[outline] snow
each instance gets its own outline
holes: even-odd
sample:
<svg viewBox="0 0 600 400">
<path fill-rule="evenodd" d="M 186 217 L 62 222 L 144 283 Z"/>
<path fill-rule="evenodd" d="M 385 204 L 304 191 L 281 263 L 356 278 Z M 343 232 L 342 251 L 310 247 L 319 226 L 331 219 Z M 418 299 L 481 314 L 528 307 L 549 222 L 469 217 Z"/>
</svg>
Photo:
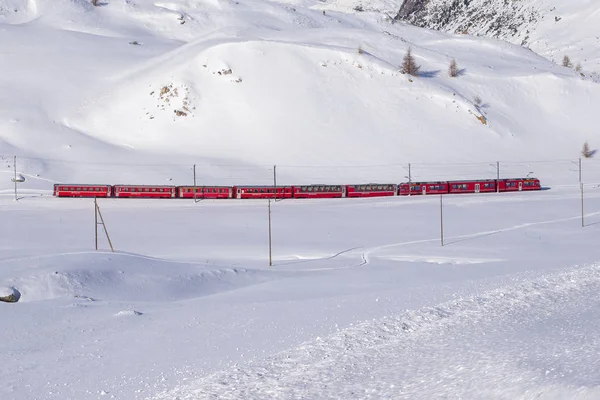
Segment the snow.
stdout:
<svg viewBox="0 0 600 400">
<path fill-rule="evenodd" d="M 18 201 L 2 199 L 2 252 L 0 284 L 21 290 L 21 302 L 3 307 L 3 322 L 18 327 L 1 345 L 0 352 L 10 355 L 14 368 L 2 372 L 3 395 L 15 399 L 99 398 L 101 391 L 121 399 L 203 398 L 202 391 L 222 398 L 257 397 L 364 397 L 349 392 L 361 387 L 373 397 L 426 398 L 438 393 L 462 394 L 466 397 L 512 398 L 531 393 L 585 393 L 591 399 L 597 389 L 592 376 L 597 367 L 594 328 L 598 269 L 597 229 L 600 218 L 600 191 L 590 188 L 586 194 L 585 228 L 581 227 L 578 192 L 567 188 L 529 193 L 447 196 L 444 200 L 445 247 L 440 246 L 438 197 L 404 197 L 373 199 L 289 200 L 272 203 L 274 266 L 268 267 L 267 208 L 265 201 L 99 200 L 115 252 L 107 251 L 108 243 L 100 230 L 100 252 L 94 252 L 92 200 L 27 197 Z M 501 375 L 516 380 L 513 386 L 500 379 L 493 385 L 463 383 L 480 379 L 485 362 L 492 380 Z M 263 380 L 244 378 L 244 371 L 251 375 L 271 371 L 283 377 L 278 384 L 263 386 Z M 341 351 L 335 343 L 346 334 L 354 352 Z M 390 329 L 385 345 L 372 333 L 384 330 L 384 321 Z M 408 336 L 391 328 L 403 322 L 411 326 Z M 343 361 L 349 357 L 356 365 L 342 374 Z M 289 353 L 297 363 L 280 365 Z M 322 377 L 331 381 L 326 387 L 312 380 Z M 335 363 L 319 362 L 322 351 Z M 218 391 L 223 378 L 232 384 Z M 550 326 L 564 326 L 555 333 Z"/>
<path fill-rule="evenodd" d="M 598 262 L 597 230 L 600 225 L 600 165 L 595 157 L 581 160 L 585 219 L 582 228 L 579 157 L 584 142 L 597 149 L 596 107 L 600 100 L 600 85 L 529 50 L 500 40 L 435 32 L 392 22 L 376 9 L 394 10 L 393 2 L 377 2 L 358 13 L 353 2 L 176 0 L 168 2 L 113 0 L 94 7 L 84 0 L 0 0 L 0 233 L 0 295 L 19 293 L 19 303 L 0 303 L 1 328 L 0 358 L 10 366 L 0 372 L 0 397 L 17 400 L 217 398 L 433 398 L 597 398 Z M 420 196 L 365 199 L 291 200 L 272 202 L 273 266 L 269 266 L 267 201 L 98 199 L 106 226 L 98 226 L 99 252 L 95 250 L 93 199 L 53 198 L 53 183 L 136 184 L 192 184 L 195 164 L 198 184 L 272 184 L 303 184 L 400 183 L 410 175 L 413 181 L 497 177 L 527 176 L 539 177 L 545 189 L 537 192 L 445 196 L 443 200 L 444 247 L 440 239 L 440 197 Z M 426 73 L 411 81 L 397 68 L 409 45 Z M 465 71 L 459 78 L 449 78 L 445 70 L 453 56 Z M 116 251 L 111 253 L 105 228 Z"/>
</svg>

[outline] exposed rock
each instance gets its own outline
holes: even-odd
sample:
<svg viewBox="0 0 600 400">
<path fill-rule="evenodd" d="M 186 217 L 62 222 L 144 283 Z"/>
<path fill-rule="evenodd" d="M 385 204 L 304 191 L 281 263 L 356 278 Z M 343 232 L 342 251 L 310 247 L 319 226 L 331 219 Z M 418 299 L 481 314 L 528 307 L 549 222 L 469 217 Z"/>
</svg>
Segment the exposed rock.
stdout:
<svg viewBox="0 0 600 400">
<path fill-rule="evenodd" d="M 537 23 L 540 18 L 539 12 L 532 6 L 528 6 L 526 2 L 515 0 L 405 0 L 394 19 L 407 22 L 420 27 L 461 34 L 483 35 L 492 37 L 508 39 L 516 38 L 521 39 L 522 44 L 526 44 L 528 37 L 528 30 L 523 28 Z"/>
<path fill-rule="evenodd" d="M 21 294 L 16 288 L 12 287 L 0 287 L 0 301 L 3 302 L 11 303 L 15 303 L 19 301 L 21 297 Z"/>
</svg>

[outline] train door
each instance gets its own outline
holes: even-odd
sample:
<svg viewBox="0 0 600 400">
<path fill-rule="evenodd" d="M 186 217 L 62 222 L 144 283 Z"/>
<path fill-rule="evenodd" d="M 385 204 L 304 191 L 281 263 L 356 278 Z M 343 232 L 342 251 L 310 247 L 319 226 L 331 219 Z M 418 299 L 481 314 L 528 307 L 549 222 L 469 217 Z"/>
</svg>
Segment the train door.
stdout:
<svg viewBox="0 0 600 400">
<path fill-rule="evenodd" d="M 523 187 L 523 182 L 519 182 L 518 185 L 518 190 L 521 191 L 522 191 Z"/>
<path fill-rule="evenodd" d="M 427 185 L 422 185 L 422 194 L 425 195 L 427 194 Z"/>
<path fill-rule="evenodd" d="M 475 184 L 475 193 L 480 193 L 480 184 Z"/>
</svg>

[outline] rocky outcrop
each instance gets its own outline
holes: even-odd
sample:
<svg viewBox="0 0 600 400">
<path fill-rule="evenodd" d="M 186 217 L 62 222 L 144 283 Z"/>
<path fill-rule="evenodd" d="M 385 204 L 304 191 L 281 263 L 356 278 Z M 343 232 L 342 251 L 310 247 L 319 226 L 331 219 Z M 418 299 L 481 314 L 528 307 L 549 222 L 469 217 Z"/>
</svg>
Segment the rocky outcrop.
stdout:
<svg viewBox="0 0 600 400">
<path fill-rule="evenodd" d="M 11 303 L 15 303 L 19 301 L 21 297 L 21 293 L 16 289 L 13 287 L 0 287 L 0 301 L 3 302 Z"/>
<path fill-rule="evenodd" d="M 528 39 L 528 27 L 535 25 L 539 18 L 539 12 L 527 2 L 520 0 L 405 0 L 395 18 L 420 27 L 461 34 L 483 35 L 498 38 L 509 39 L 513 42 L 521 40 L 521 44 L 526 44 Z"/>
</svg>

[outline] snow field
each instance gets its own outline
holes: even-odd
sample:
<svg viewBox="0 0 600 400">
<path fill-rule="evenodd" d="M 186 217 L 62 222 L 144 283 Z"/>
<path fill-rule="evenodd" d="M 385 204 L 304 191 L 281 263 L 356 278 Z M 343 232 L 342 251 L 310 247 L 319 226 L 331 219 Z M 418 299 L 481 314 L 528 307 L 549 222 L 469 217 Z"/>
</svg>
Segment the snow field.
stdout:
<svg viewBox="0 0 600 400">
<path fill-rule="evenodd" d="M 578 194 L 565 189 L 534 193 L 446 196 L 444 214 L 446 247 L 439 244 L 439 197 L 287 201 L 272 203 L 274 267 L 268 268 L 266 201 L 187 202 L 99 200 L 116 253 L 106 252 L 107 241 L 100 235 L 101 252 L 93 252 L 93 200 L 85 199 L 25 198 L 17 201 L 2 199 L 0 286 L 13 286 L 22 292 L 21 302 L 2 308 L 5 322 L 11 327 L 0 351 L 14 359 L 14 370 L 2 372 L 3 395 L 13 398 L 72 399 L 113 397 L 119 399 L 167 398 L 172 394 L 194 398 L 201 377 L 209 394 L 220 379 L 208 375 L 222 371 L 228 382 L 239 382 L 221 393 L 264 397 L 260 379 L 251 384 L 231 373 L 231 367 L 247 368 L 277 361 L 278 353 L 313 346 L 316 336 L 327 340 L 360 322 L 383 318 L 405 320 L 405 315 L 431 315 L 427 310 L 455 300 L 469 310 L 472 303 L 459 301 L 502 287 L 516 296 L 521 285 L 532 285 L 573 263 L 584 264 L 597 259 L 594 233 L 600 217 L 598 206 L 599 193 L 591 191 L 587 200 L 586 228 L 580 228 Z M 451 371 L 432 371 L 431 358 L 415 356 L 415 374 L 391 375 L 375 370 L 371 382 L 362 375 L 375 356 L 402 351 L 395 345 L 359 360 L 367 351 L 356 353 L 358 368 L 340 374 L 316 361 L 311 371 L 332 380 L 328 388 L 296 382 L 309 382 L 315 375 L 297 373 L 275 385 L 271 396 L 303 393 L 336 397 L 335 390 L 352 398 L 348 381 L 336 381 L 332 376 L 347 377 L 376 397 L 397 391 L 401 379 L 408 394 L 420 390 L 420 374 L 453 377 Z M 437 354 L 468 376 L 475 376 L 479 359 L 464 352 L 463 343 L 478 343 L 473 350 L 496 360 L 493 369 L 516 377 L 519 363 L 531 355 L 510 340 L 506 345 L 512 353 L 505 362 L 489 354 L 490 343 L 463 318 L 454 326 L 466 335 L 453 350 Z M 550 382 L 539 378 L 540 365 L 524 368 L 535 379 L 524 386 L 515 385 L 509 394 L 530 391 L 554 385 L 570 394 L 590 385 L 579 378 L 596 367 L 590 357 L 586 363 L 575 366 Z M 570 302 L 594 310 L 589 296 L 572 294 Z M 466 387 L 456 380 L 452 390 L 469 395 L 484 387 Z M 571 330 L 560 345 L 573 352 L 569 335 L 576 334 Z M 386 365 L 380 358 L 375 364 L 394 366 L 398 359 L 392 356 Z M 488 314 L 494 324 L 493 310 L 503 308 L 494 302 Z M 537 311 L 522 319 L 535 324 Z M 548 311 L 560 321 L 563 315 L 547 306 Z M 443 336 L 430 345 L 443 348 Z M 591 341 L 578 354 L 590 354 Z M 495 327 L 501 342 L 507 333 Z M 345 357 L 330 348 L 331 357 Z M 549 355 L 541 353 L 542 361 L 547 364 Z M 422 351 L 415 344 L 410 355 Z M 369 333 L 364 340 L 375 340 Z"/>
</svg>

